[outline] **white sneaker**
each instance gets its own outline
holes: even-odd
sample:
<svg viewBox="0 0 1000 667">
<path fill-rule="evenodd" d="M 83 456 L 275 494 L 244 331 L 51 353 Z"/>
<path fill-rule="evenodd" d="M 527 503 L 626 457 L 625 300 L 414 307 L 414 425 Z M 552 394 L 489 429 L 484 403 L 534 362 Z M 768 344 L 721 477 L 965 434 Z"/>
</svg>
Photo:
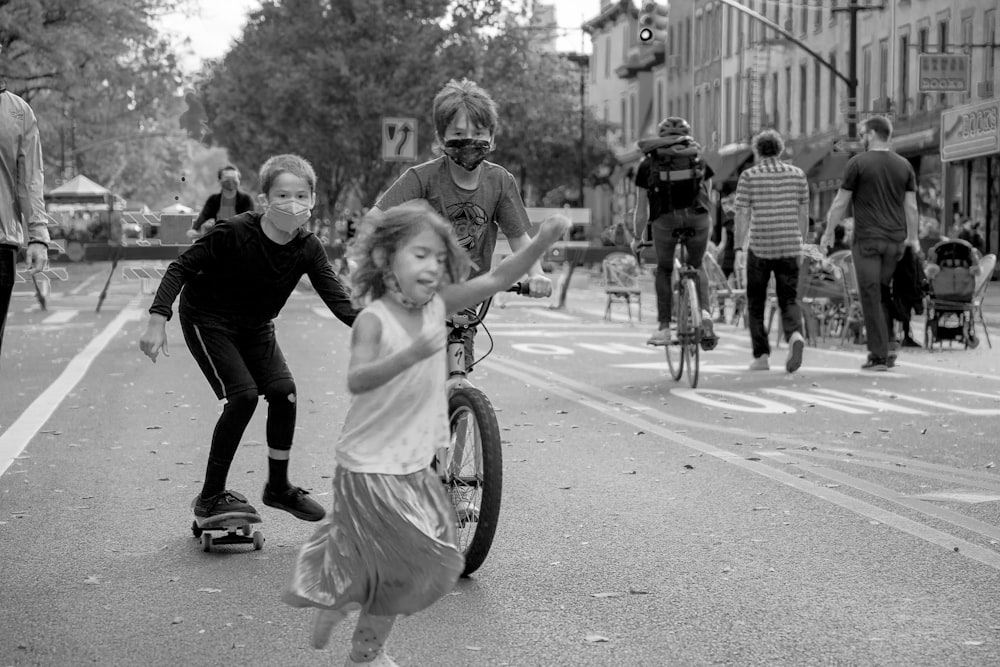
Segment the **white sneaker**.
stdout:
<svg viewBox="0 0 1000 667">
<path fill-rule="evenodd" d="M 756 357 L 749 367 L 749 370 L 754 371 L 769 371 L 769 357 L 766 353 L 758 357 Z"/>
<path fill-rule="evenodd" d="M 367 662 L 354 662 L 349 654 L 345 663 L 345 667 L 355 667 L 359 666 L 374 667 L 399 667 L 397 663 L 396 663 L 383 652 L 380 651 L 377 655 L 374 660 Z"/>
<path fill-rule="evenodd" d="M 664 346 L 669 344 L 671 337 L 671 332 L 669 328 L 659 329 L 652 333 L 650 337 L 647 341 L 646 345 Z"/>
<path fill-rule="evenodd" d="M 786 372 L 793 373 L 801 367 L 803 351 L 805 344 L 804 338 L 800 332 L 794 332 L 789 339 L 789 349 L 786 361 Z"/>
</svg>

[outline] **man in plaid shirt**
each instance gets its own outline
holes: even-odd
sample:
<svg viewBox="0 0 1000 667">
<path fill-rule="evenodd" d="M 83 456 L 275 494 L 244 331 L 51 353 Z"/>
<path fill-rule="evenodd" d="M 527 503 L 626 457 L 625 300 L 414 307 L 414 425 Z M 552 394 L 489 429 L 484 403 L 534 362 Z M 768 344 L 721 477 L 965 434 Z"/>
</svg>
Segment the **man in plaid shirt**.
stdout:
<svg viewBox="0 0 1000 667">
<path fill-rule="evenodd" d="M 770 349 L 764 318 L 768 283 L 773 273 L 784 334 L 790 347 L 785 366 L 788 372 L 794 372 L 801 366 L 804 343 L 801 312 L 797 296 L 797 287 L 802 244 L 808 229 L 809 192 L 806 177 L 801 169 L 780 160 L 784 147 L 782 136 L 774 130 L 764 130 L 753 138 L 753 149 L 757 164 L 741 173 L 736 193 L 735 235 L 736 263 L 745 265 L 748 319 L 754 359 L 749 370 L 768 370 Z"/>
</svg>

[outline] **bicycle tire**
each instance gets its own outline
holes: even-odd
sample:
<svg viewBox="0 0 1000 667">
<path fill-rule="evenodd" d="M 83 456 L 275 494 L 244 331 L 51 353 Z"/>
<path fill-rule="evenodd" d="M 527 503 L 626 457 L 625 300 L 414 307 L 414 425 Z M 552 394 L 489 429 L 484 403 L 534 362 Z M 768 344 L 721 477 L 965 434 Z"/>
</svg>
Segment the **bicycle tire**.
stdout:
<svg viewBox="0 0 1000 667">
<path fill-rule="evenodd" d="M 700 366 L 701 317 L 695 285 L 691 279 L 686 279 L 684 283 L 683 316 L 685 320 L 688 334 L 682 341 L 684 362 L 686 366 L 689 383 L 692 388 L 696 388 L 698 383 Z"/>
<path fill-rule="evenodd" d="M 465 564 L 462 576 L 467 577 L 481 566 L 489 553 L 496 531 L 500 510 L 502 491 L 502 456 L 500 434 L 495 412 L 487 396 L 479 390 L 471 387 L 461 387 L 452 391 L 449 396 L 448 408 L 450 433 L 447 460 L 440 471 L 449 499 L 456 511 L 456 535 L 459 546 L 465 557 Z M 470 453 L 464 444 L 472 441 L 474 450 Z"/>
<path fill-rule="evenodd" d="M 664 347 L 668 368 L 671 378 L 675 381 L 679 381 L 683 373 L 683 346 L 670 339 Z M 682 291 L 677 288 L 672 307 L 672 312 L 673 320 L 676 331 L 677 341 L 682 340 L 684 326 L 679 315 L 681 311 L 680 303 L 682 295 Z"/>
</svg>

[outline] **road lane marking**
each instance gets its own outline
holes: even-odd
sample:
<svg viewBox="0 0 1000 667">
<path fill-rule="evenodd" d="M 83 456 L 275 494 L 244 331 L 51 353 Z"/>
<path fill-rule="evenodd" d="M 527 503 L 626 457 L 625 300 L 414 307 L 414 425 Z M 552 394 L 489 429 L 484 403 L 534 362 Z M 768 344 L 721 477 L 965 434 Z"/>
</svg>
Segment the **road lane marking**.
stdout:
<svg viewBox="0 0 1000 667">
<path fill-rule="evenodd" d="M 139 297 L 132 300 L 103 330 L 88 343 L 86 347 L 71 360 L 63 371 L 21 414 L 0 437 L 0 477 L 6 471 L 15 459 L 48 420 L 68 394 L 81 380 L 94 360 L 128 322 L 141 320 L 145 312 L 138 308 Z"/>
<path fill-rule="evenodd" d="M 833 390 L 821 388 L 813 388 L 809 393 L 777 388 L 766 388 L 762 391 L 809 403 L 820 405 L 851 414 L 868 414 L 873 411 L 880 412 L 895 412 L 914 415 L 924 414 L 922 411 L 873 400 L 850 394 Z M 887 392 L 880 392 L 886 396 L 898 396 L 898 394 Z"/>
<path fill-rule="evenodd" d="M 67 295 L 74 296 L 78 294 L 87 287 L 93 282 L 99 278 L 104 277 L 101 273 L 94 273 L 86 278 L 81 284 L 69 291 Z"/>
<path fill-rule="evenodd" d="M 890 461 L 868 460 L 864 458 L 873 454 L 848 452 L 840 454 L 825 453 L 799 447 L 794 450 L 794 455 L 815 458 L 822 460 L 894 472 L 901 475 L 937 480 L 952 484 L 958 484 L 980 488 L 1000 494 L 1000 477 L 983 475 L 975 471 L 962 470 L 899 457 L 873 455 L 873 458 L 890 458 Z"/>
<path fill-rule="evenodd" d="M 74 318 L 79 314 L 79 310 L 75 309 L 67 309 L 63 310 L 57 310 L 42 320 L 41 324 L 45 325 L 58 324 L 63 324 L 68 322 Z"/>
<path fill-rule="evenodd" d="M 829 468 L 813 467 L 807 472 L 842 485 L 849 486 L 872 496 L 944 521 L 996 541 L 1000 542 L 1000 528 L 965 515 L 894 491 L 886 487 L 862 480 Z M 787 464 L 791 463 L 799 465 L 803 463 L 785 452 L 761 451 L 756 454 Z M 998 561 L 996 568 L 1000 569 L 1000 553 L 983 549 Z M 942 542 L 940 546 L 949 546 Z"/>
<path fill-rule="evenodd" d="M 619 406 L 631 403 L 627 397 L 591 387 L 566 376 L 547 371 L 543 377 L 535 367 L 509 358 L 485 360 L 485 365 L 491 370 L 589 408 L 614 419 L 626 422 L 676 444 L 711 456 L 744 470 L 767 478 L 853 512 L 940 547 L 950 553 L 957 548 L 962 556 L 1000 571 L 1000 553 L 980 546 L 864 501 L 785 472 L 747 459 L 742 455 L 722 449 L 708 443 L 675 432 L 651 420 L 672 421 L 671 416 L 659 410 L 647 408 L 639 415 L 631 414 Z M 747 430 L 741 429 L 744 438 L 748 435 Z"/>
<path fill-rule="evenodd" d="M 895 397 L 900 399 L 919 404 L 938 407 L 942 402 L 933 400 L 899 394 L 882 390 L 866 389 L 865 391 L 878 395 Z M 981 416 L 996 416 L 1000 415 L 1000 409 L 987 409 L 967 408 L 962 406 L 952 405 L 948 406 L 953 411 L 965 414 Z"/>
</svg>

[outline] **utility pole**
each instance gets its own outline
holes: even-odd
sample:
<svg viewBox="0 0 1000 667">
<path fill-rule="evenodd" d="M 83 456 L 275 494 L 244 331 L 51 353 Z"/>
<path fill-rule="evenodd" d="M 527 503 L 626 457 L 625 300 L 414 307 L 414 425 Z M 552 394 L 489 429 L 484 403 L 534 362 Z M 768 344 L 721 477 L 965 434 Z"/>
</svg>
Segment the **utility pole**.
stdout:
<svg viewBox="0 0 1000 667">
<path fill-rule="evenodd" d="M 865 11 L 873 9 L 884 10 L 884 4 L 863 6 L 858 4 L 858 0 L 849 0 L 847 7 L 834 7 L 830 10 L 834 13 L 845 12 L 849 14 L 849 22 L 848 89 L 847 107 L 848 133 L 849 142 L 857 139 L 857 120 L 858 116 L 857 95 L 857 52 L 858 34 L 857 15 L 859 11 Z"/>
</svg>

